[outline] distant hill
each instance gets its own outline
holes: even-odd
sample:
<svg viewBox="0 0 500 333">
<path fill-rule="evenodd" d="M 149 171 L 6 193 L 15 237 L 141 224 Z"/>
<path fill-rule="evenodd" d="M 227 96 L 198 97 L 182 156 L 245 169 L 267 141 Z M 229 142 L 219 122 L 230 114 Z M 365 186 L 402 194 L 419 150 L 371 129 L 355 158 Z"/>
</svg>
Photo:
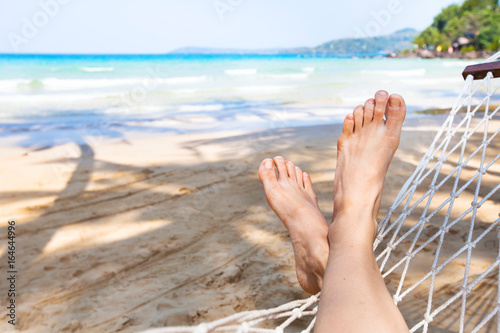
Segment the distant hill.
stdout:
<svg viewBox="0 0 500 333">
<path fill-rule="evenodd" d="M 413 48 L 413 41 L 418 34 L 417 30 L 408 28 L 401 30 L 389 35 L 367 38 L 353 39 L 351 38 L 334 40 L 323 44 L 313 49 L 317 52 L 326 53 L 376 53 L 385 54 L 394 52 L 398 50 L 401 51 Z"/>
<path fill-rule="evenodd" d="M 249 50 L 241 49 L 225 49 L 211 48 L 189 47 L 182 48 L 176 49 L 170 52 L 170 54 L 199 54 L 203 55 L 216 54 L 278 54 L 280 49 Z"/>
<path fill-rule="evenodd" d="M 170 52 L 170 54 L 201 54 L 205 55 L 212 54 L 258 54 L 263 55 L 286 54 L 313 54 L 317 53 L 338 54 L 357 54 L 361 53 L 374 54 L 386 54 L 413 48 L 413 41 L 418 34 L 417 30 L 411 29 L 403 29 L 392 34 L 368 38 L 350 38 L 333 40 L 312 48 L 305 47 L 297 48 L 268 49 L 258 50 L 224 49 L 209 48 L 189 47 L 181 48 Z"/>
</svg>

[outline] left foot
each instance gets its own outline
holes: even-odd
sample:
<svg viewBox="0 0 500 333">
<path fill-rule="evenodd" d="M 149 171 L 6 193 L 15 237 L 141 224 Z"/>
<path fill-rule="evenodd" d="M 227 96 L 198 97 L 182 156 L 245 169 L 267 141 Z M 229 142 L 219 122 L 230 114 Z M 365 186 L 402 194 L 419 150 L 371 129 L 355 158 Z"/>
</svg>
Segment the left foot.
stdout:
<svg viewBox="0 0 500 333">
<path fill-rule="evenodd" d="M 308 293 L 315 294 L 321 290 L 322 280 L 329 254 L 329 246 L 327 240 L 328 231 L 329 227 L 319 208 L 316 196 L 312 189 L 312 183 L 310 177 L 290 161 L 286 163 L 282 157 L 275 157 L 274 161 L 268 158 L 262 162 L 259 169 L 259 178 L 263 184 L 268 203 L 289 231 L 295 258 L 297 279 L 302 288 Z M 276 176 L 276 167 L 278 176 Z"/>
</svg>

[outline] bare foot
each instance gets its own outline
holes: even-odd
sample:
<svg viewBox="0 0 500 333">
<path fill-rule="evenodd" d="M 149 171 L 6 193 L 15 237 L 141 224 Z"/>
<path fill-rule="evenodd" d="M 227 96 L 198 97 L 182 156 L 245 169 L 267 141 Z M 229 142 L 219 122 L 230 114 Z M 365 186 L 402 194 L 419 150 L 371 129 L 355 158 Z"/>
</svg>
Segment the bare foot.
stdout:
<svg viewBox="0 0 500 333">
<path fill-rule="evenodd" d="M 259 178 L 263 184 L 268 203 L 289 231 L 295 257 L 297 279 L 302 287 L 307 293 L 316 294 L 321 290 L 322 280 L 328 258 L 329 248 L 327 241 L 328 225 L 319 208 L 316 196 L 313 191 L 310 177 L 290 161 L 286 163 L 282 157 L 275 157 L 274 161 L 268 158 L 262 162 L 259 169 Z M 276 176 L 275 165 L 277 172 Z"/>
<path fill-rule="evenodd" d="M 379 209 L 381 193 L 388 168 L 399 145 L 401 130 L 406 113 L 406 107 L 404 99 L 398 95 L 390 95 L 384 91 L 378 91 L 373 99 L 367 100 L 364 106 L 357 106 L 352 113 L 346 117 L 343 127 L 343 131 L 337 143 L 338 149 L 337 167 L 334 183 L 334 222 L 330 231 L 341 228 L 338 217 L 348 214 L 350 221 L 357 220 L 372 220 L 372 224 L 368 226 L 356 226 L 361 230 L 360 239 L 370 239 L 373 243 L 377 230 L 376 217 Z M 346 237 L 352 236 L 339 231 L 336 236 L 342 235 Z"/>
</svg>

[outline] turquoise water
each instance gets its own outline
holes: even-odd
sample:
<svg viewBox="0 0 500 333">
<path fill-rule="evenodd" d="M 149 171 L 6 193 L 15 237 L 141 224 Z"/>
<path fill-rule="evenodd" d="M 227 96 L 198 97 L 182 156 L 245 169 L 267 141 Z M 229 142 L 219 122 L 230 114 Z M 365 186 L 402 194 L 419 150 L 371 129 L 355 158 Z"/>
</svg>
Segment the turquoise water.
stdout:
<svg viewBox="0 0 500 333">
<path fill-rule="evenodd" d="M 379 89 L 400 93 L 406 98 L 410 111 L 434 107 L 450 107 L 464 84 L 460 74 L 465 66 L 473 62 L 450 60 L 395 59 L 375 58 L 318 58 L 293 55 L 279 56 L 224 55 L 208 56 L 146 55 L 139 56 L 45 55 L 0 55 L 0 118 L 4 135 L 18 131 L 42 131 L 57 128 L 89 128 L 98 123 L 106 123 L 113 128 L 132 128 L 136 130 L 166 130 L 181 133 L 200 130 L 255 129 L 340 122 L 355 105 L 362 103 Z"/>
</svg>

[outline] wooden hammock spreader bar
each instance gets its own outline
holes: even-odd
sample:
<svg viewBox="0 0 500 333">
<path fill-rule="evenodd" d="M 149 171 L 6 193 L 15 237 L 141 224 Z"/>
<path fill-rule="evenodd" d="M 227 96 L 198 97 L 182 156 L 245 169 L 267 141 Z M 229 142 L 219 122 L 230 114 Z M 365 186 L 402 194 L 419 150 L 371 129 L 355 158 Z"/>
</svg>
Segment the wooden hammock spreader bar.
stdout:
<svg viewBox="0 0 500 333">
<path fill-rule="evenodd" d="M 465 69 L 462 74 L 463 78 L 466 79 L 468 75 L 472 75 L 474 78 L 474 80 L 483 79 L 485 78 L 488 72 L 492 72 L 493 76 L 496 77 L 500 77 L 500 61 L 495 61 L 493 62 L 480 64 L 468 66 Z"/>
</svg>

